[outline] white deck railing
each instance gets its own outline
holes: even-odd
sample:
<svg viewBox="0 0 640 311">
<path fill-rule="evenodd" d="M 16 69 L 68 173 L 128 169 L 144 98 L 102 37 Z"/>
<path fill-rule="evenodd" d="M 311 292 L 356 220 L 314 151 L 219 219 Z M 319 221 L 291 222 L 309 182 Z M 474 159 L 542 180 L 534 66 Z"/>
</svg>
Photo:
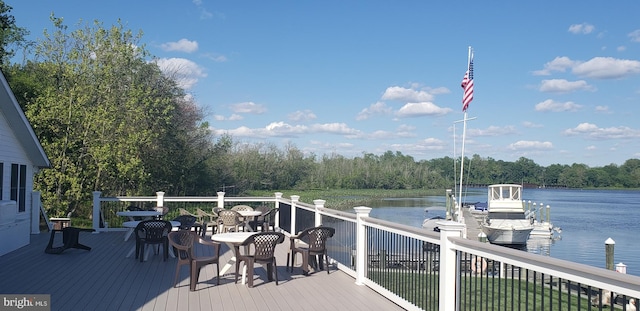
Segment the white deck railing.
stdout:
<svg viewBox="0 0 640 311">
<path fill-rule="evenodd" d="M 154 197 L 101 197 L 101 192 L 95 191 L 93 202 L 93 225 L 96 232 L 121 229 L 100 227 L 106 202 L 154 202 L 159 206 L 167 206 L 167 202 L 211 203 L 219 207 L 235 203 L 269 202 L 280 208 L 275 224 L 276 229 L 291 234 L 308 227 L 323 225 L 336 227 L 336 235 L 332 238 L 329 253 L 335 265 L 341 270 L 354 277 L 356 284 L 368 286 L 405 308 L 411 310 L 475 310 L 485 297 L 474 297 L 461 297 L 461 293 L 472 292 L 466 286 L 478 286 L 477 282 L 494 282 L 509 279 L 514 288 L 514 280 L 533 284 L 549 291 L 550 298 L 557 294 L 561 308 L 573 309 L 572 300 L 577 299 L 577 309 L 603 310 L 607 301 L 599 294 L 596 302 L 591 293 L 596 292 L 611 298 L 622 297 L 621 311 L 627 301 L 640 298 L 640 277 L 619 273 L 612 271 L 462 238 L 465 224 L 451 221 L 438 222 L 440 233 L 433 232 L 369 217 L 370 207 L 354 207 L 354 213 L 339 211 L 324 207 L 325 200 L 315 200 L 313 204 L 299 202 L 299 196 L 293 196 L 289 199 L 283 198 L 280 192 L 271 197 L 225 197 L 223 192 L 218 192 L 216 197 L 166 197 L 161 191 Z M 386 284 L 374 276 L 380 273 L 390 273 L 396 277 L 402 275 L 398 282 L 405 282 L 427 287 L 433 294 L 407 295 L 406 290 L 396 290 L 396 284 Z M 491 271 L 482 270 L 482 274 L 465 272 L 465 261 L 469 258 L 481 261 L 491 261 L 497 268 Z M 425 257 L 424 250 L 415 245 L 437 250 L 436 257 Z M 528 292 L 516 294 L 516 299 L 512 291 L 510 300 L 518 300 L 524 295 L 528 301 Z M 394 265 L 401 262 L 408 265 L 407 272 Z M 378 267 L 373 267 L 373 257 L 378 259 Z M 434 283 L 428 283 L 434 276 L 439 280 Z M 475 281 L 476 285 L 466 285 L 469 280 Z M 497 295 L 508 295 L 505 293 L 491 293 Z M 490 310 L 487 302 L 487 308 L 479 307 L 484 310 Z M 594 303 L 582 303 L 586 299 Z M 127 208 L 122 205 L 117 206 L 121 209 Z M 517 291 L 524 291 L 518 286 Z"/>
</svg>

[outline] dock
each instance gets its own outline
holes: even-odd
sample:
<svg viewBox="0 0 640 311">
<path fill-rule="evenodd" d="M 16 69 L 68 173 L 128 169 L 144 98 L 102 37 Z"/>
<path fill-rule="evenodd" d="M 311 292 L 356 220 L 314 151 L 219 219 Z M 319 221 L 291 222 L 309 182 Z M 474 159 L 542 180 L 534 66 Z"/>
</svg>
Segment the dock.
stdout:
<svg viewBox="0 0 640 311">
<path fill-rule="evenodd" d="M 482 230 L 478 220 L 470 211 L 469 208 L 462 208 L 464 220 L 466 225 L 466 235 L 467 239 L 479 240 L 479 236 L 482 232 Z"/>
</svg>

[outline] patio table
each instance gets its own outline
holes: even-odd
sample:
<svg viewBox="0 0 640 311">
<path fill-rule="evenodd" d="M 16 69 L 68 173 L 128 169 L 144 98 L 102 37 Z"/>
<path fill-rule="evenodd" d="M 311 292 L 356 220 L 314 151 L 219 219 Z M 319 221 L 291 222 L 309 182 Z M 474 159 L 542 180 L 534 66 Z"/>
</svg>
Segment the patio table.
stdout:
<svg viewBox="0 0 640 311">
<path fill-rule="evenodd" d="M 258 216 L 262 215 L 262 211 L 237 211 L 243 218 L 244 225 L 243 226 L 243 230 L 247 232 L 253 231 L 253 230 L 249 224 L 249 218 L 257 217 Z"/>
<path fill-rule="evenodd" d="M 217 242 L 224 243 L 228 246 L 233 253 L 233 255 L 225 265 L 220 271 L 220 275 L 225 275 L 230 268 L 235 268 L 236 260 L 236 255 L 234 250 L 234 246 L 240 244 L 256 232 L 230 232 L 226 233 L 213 234 L 211 237 L 212 240 Z M 242 273 L 242 284 L 245 284 L 246 280 L 246 265 L 244 265 Z"/>
<path fill-rule="evenodd" d="M 152 219 L 157 216 L 161 215 L 161 213 L 157 211 L 121 211 L 116 213 L 116 215 L 124 217 L 128 217 L 129 221 L 140 221 L 135 219 L 135 217 L 143 217 L 143 219 Z M 132 234 L 134 229 L 135 229 L 135 225 L 133 228 L 129 227 L 129 229 L 125 235 L 124 237 L 124 241 L 128 240 Z"/>
</svg>

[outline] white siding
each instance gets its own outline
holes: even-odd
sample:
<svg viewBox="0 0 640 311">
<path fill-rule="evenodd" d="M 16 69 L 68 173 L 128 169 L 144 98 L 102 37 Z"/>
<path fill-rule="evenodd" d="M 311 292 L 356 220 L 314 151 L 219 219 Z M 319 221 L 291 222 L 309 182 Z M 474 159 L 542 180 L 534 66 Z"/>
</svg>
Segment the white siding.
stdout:
<svg viewBox="0 0 640 311">
<path fill-rule="evenodd" d="M 31 193 L 33 189 L 33 166 L 26 153 L 17 139 L 15 134 L 9 126 L 5 115 L 0 110 L 0 161 L 3 165 L 3 174 L 1 179 L 2 185 L 2 198 L 6 200 L 10 199 L 11 173 L 11 164 L 26 165 L 26 186 L 25 211 L 18 214 L 15 223 L 8 225 L 4 225 L 0 227 L 0 255 L 17 248 L 28 244 L 29 240 L 31 221 Z M 7 242 L 12 240 L 12 243 Z"/>
</svg>

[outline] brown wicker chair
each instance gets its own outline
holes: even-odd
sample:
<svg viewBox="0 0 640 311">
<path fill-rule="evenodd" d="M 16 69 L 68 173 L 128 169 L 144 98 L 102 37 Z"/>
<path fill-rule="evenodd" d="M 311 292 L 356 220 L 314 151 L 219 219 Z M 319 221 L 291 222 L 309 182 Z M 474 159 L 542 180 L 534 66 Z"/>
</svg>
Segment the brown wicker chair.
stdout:
<svg viewBox="0 0 640 311">
<path fill-rule="evenodd" d="M 232 207 L 231 210 L 236 211 L 254 211 L 254 210 L 251 206 L 245 205 L 236 205 Z M 240 217 L 240 221 L 244 223 L 246 223 L 246 221 L 245 217 L 241 216 Z"/>
<path fill-rule="evenodd" d="M 319 268 L 321 268 L 324 260 L 328 274 L 329 270 L 326 241 L 335 234 L 335 228 L 320 226 L 306 229 L 294 236 L 290 236 L 290 248 L 287 260 L 287 265 L 292 271 L 295 264 L 296 253 L 301 253 L 303 262 L 302 267 L 304 276 L 309 273 L 309 257 L 314 256 L 320 256 Z M 305 242 L 303 245 L 296 245 L 298 240 Z M 291 260 L 291 264 L 289 267 L 289 260 Z"/>
<path fill-rule="evenodd" d="M 197 222 L 197 217 L 192 215 L 179 215 L 179 216 L 173 219 L 173 221 L 177 221 L 180 222 L 179 230 L 185 230 L 190 231 L 192 230 L 198 233 L 201 233 L 202 228 L 202 224 Z"/>
<path fill-rule="evenodd" d="M 219 268 L 220 244 L 213 241 L 202 239 L 196 232 L 190 231 L 181 231 L 170 232 L 168 236 L 169 242 L 177 251 L 176 256 L 178 260 L 176 267 L 174 282 L 174 288 L 177 285 L 181 267 L 185 265 L 189 265 L 190 275 L 190 291 L 195 291 L 198 282 L 200 271 L 204 266 L 211 264 L 216 264 L 217 285 L 219 285 Z M 196 242 L 200 244 L 207 246 L 213 247 L 213 256 L 196 256 L 195 248 Z"/>
<path fill-rule="evenodd" d="M 217 222 L 218 214 L 212 211 L 212 213 L 209 213 L 199 208 L 196 209 L 196 214 L 202 224 L 202 231 L 201 235 L 204 237 L 210 226 L 211 228 L 212 234 L 215 234 L 217 229 Z"/>
<path fill-rule="evenodd" d="M 283 233 L 277 232 L 260 232 L 252 235 L 239 245 L 234 245 L 234 249 L 236 256 L 236 274 L 235 281 L 237 284 L 240 264 L 243 261 L 247 269 L 248 286 L 253 288 L 253 283 L 254 267 L 255 263 L 266 264 L 268 280 L 272 281 L 274 276 L 275 278 L 276 285 L 278 285 L 277 267 L 275 255 L 274 254 L 276 245 L 282 243 L 285 237 Z M 246 247 L 249 253 L 243 255 L 240 252 L 240 246 Z"/>
<path fill-rule="evenodd" d="M 218 232 L 224 233 L 225 232 L 238 232 L 240 227 L 243 223 L 241 219 L 241 215 L 237 212 L 232 210 L 223 210 L 218 213 Z"/>
<path fill-rule="evenodd" d="M 172 226 L 169 221 L 159 220 L 146 220 L 139 223 L 134 230 L 136 238 L 136 259 L 139 258 L 142 263 L 144 260 L 145 246 L 146 244 L 157 245 L 162 244 L 164 253 L 163 252 L 165 262 L 168 258 L 168 233 L 172 231 Z M 156 249 L 156 254 L 159 252 Z"/>
<path fill-rule="evenodd" d="M 253 220 L 249 221 L 249 225 L 252 227 L 253 231 L 258 231 L 258 227 L 259 225 L 262 232 L 269 231 L 273 231 L 273 227 L 275 224 L 275 218 L 277 211 L 278 213 L 278 208 L 271 209 L 265 206 L 256 208 L 257 211 L 262 209 L 263 214 L 257 217 Z"/>
</svg>

